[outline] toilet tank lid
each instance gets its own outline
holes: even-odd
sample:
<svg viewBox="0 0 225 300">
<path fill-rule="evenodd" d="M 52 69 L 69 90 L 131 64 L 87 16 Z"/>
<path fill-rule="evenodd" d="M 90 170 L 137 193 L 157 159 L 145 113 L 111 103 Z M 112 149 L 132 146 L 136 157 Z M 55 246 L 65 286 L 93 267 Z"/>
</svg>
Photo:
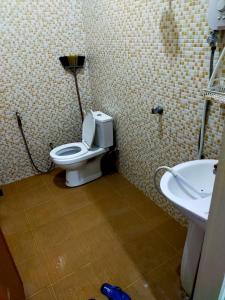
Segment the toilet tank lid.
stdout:
<svg viewBox="0 0 225 300">
<path fill-rule="evenodd" d="M 106 114 L 100 111 L 97 111 L 93 112 L 93 115 L 97 123 L 111 122 L 114 119 L 110 116 L 109 116 Z"/>
</svg>

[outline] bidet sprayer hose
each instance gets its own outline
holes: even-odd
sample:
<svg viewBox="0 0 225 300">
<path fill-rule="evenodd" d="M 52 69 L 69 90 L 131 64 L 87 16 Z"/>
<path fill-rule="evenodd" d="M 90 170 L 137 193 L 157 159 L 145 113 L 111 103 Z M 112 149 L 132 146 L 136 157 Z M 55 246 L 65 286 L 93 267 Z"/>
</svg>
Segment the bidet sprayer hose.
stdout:
<svg viewBox="0 0 225 300">
<path fill-rule="evenodd" d="M 24 132 L 22 122 L 22 120 L 20 115 L 17 111 L 16 113 L 16 117 L 19 129 L 20 129 L 21 135 L 23 139 L 26 150 L 31 163 L 35 170 L 39 173 L 43 174 L 47 173 L 52 170 L 53 166 L 54 168 L 54 164 L 52 161 L 49 167 L 46 171 L 40 170 L 35 164 L 30 151 L 29 148 Z M 51 143 L 49 144 L 52 150 L 53 148 L 53 147 Z"/>
<path fill-rule="evenodd" d="M 154 179 L 153 177 L 154 183 L 154 185 L 157 191 L 163 196 L 164 196 L 164 195 L 159 187 L 158 188 L 157 182 L 157 178 L 158 172 L 162 170 L 166 170 L 173 174 L 176 178 L 177 174 L 172 170 L 173 169 L 167 166 L 160 166 L 162 167 L 158 167 L 155 172 L 154 175 Z"/>
<path fill-rule="evenodd" d="M 154 183 L 155 187 L 160 194 L 164 196 L 157 184 L 157 175 L 160 170 L 165 170 L 169 172 L 176 178 L 180 180 L 183 184 L 184 187 L 184 185 L 189 189 L 188 193 L 195 199 L 204 198 L 210 196 L 210 193 L 202 193 L 197 190 L 193 185 L 188 182 L 186 178 L 185 178 L 180 174 L 175 171 L 174 170 L 174 169 L 167 166 L 162 166 L 158 168 L 157 168 L 154 175 Z"/>
</svg>

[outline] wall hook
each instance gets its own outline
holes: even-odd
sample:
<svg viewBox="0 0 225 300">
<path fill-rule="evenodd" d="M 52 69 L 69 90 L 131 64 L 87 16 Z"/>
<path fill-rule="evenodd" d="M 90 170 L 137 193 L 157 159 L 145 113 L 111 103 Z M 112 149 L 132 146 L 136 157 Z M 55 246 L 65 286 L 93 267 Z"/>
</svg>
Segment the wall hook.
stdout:
<svg viewBox="0 0 225 300">
<path fill-rule="evenodd" d="M 152 108 L 152 114 L 157 114 L 162 115 L 164 111 L 164 110 L 162 106 L 158 106 L 154 108 Z"/>
</svg>

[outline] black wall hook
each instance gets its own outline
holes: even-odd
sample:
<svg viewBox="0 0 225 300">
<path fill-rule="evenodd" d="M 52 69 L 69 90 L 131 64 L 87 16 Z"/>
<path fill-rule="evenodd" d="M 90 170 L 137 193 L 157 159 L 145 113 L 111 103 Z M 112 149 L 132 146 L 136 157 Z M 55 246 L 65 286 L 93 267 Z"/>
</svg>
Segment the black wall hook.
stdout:
<svg viewBox="0 0 225 300">
<path fill-rule="evenodd" d="M 152 108 L 152 114 L 157 114 L 162 115 L 164 111 L 163 107 L 159 106 L 158 106 L 154 108 Z"/>
</svg>

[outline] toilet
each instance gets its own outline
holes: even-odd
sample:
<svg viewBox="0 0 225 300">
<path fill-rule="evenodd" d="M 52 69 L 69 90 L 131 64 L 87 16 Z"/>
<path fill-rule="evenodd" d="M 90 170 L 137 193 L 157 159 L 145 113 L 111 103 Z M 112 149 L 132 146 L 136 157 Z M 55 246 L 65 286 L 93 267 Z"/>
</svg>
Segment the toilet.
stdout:
<svg viewBox="0 0 225 300">
<path fill-rule="evenodd" d="M 55 165 L 66 170 L 66 186 L 71 187 L 79 186 L 94 180 L 102 176 L 101 165 L 101 160 L 104 154 L 109 151 L 109 147 L 113 146 L 113 118 L 99 111 L 88 111 L 84 119 L 82 127 L 82 142 L 66 144 L 55 148 L 50 152 L 50 156 Z"/>
</svg>

